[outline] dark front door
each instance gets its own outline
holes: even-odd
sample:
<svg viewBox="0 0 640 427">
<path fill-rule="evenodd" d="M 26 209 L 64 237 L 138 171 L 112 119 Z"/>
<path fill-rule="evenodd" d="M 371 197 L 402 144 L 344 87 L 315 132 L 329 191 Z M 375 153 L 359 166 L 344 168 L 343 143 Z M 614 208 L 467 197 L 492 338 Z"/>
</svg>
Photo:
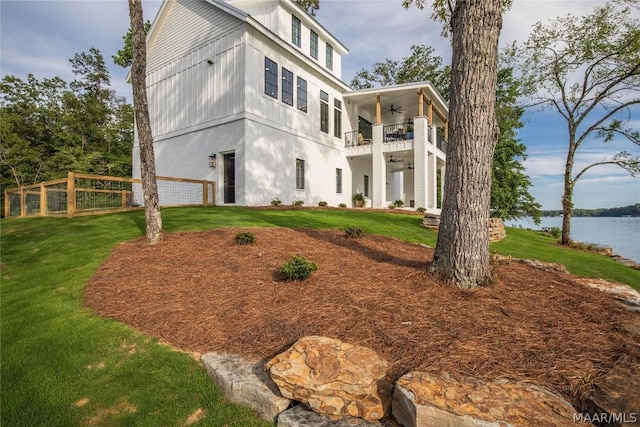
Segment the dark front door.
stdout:
<svg viewBox="0 0 640 427">
<path fill-rule="evenodd" d="M 223 155 L 224 163 L 224 203 L 235 203 L 235 153 L 228 153 Z"/>
</svg>

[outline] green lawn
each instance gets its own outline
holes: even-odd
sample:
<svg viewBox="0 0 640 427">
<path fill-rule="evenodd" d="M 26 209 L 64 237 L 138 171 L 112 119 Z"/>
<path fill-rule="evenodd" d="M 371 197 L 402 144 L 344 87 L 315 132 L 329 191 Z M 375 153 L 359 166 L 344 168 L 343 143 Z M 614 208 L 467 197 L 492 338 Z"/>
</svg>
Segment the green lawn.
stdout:
<svg viewBox="0 0 640 427">
<path fill-rule="evenodd" d="M 172 426 L 184 425 L 190 416 L 199 410 L 205 414 L 195 425 L 222 426 L 265 426 L 270 424 L 258 419 L 248 410 L 226 403 L 198 363 L 188 355 L 170 349 L 120 323 L 98 317 L 82 306 L 82 294 L 85 283 L 118 243 L 144 234 L 144 211 L 72 219 L 48 218 L 3 219 L 1 223 L 1 283 L 0 287 L 1 355 L 0 362 L 1 426 L 129 425 Z M 269 226 L 327 228 L 342 228 L 347 225 L 359 225 L 365 233 L 392 236 L 408 241 L 435 245 L 436 234 L 419 226 L 421 216 L 382 213 L 363 210 L 263 210 L 215 207 L 163 209 L 163 219 L 166 232 L 202 230 L 225 226 Z M 605 257 L 557 247 L 553 238 L 520 229 L 508 229 L 508 239 L 491 247 L 499 253 L 563 263 L 574 273 L 624 282 L 640 290 L 640 272 L 622 266 Z"/>
</svg>

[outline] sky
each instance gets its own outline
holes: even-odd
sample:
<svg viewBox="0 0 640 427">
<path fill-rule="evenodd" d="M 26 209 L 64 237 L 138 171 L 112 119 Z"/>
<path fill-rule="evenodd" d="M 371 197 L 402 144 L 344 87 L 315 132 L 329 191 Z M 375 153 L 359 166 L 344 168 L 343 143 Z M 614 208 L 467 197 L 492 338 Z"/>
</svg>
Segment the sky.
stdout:
<svg viewBox="0 0 640 427">
<path fill-rule="evenodd" d="M 111 58 L 122 46 L 122 38 L 129 25 L 127 0 L 0 0 L 0 75 L 24 78 L 30 73 L 41 79 L 58 76 L 69 82 L 74 79 L 69 61 L 76 53 L 88 52 L 93 46 L 102 52 L 110 71 L 112 88 L 120 95 L 131 99 L 131 87 L 125 82 L 126 70 L 112 63 Z M 357 71 L 387 59 L 401 59 L 409 54 L 411 45 L 422 44 L 429 46 L 448 63 L 451 56 L 450 41 L 440 37 L 441 26 L 430 19 L 431 10 L 403 9 L 399 0 L 321 0 L 316 19 L 349 49 L 349 54 L 343 57 L 342 78 L 348 84 Z M 545 209 L 559 209 L 561 205 L 564 167 L 567 150 L 567 133 L 565 121 L 552 111 L 526 110 L 525 124 L 517 136 L 527 147 L 527 158 L 523 163 L 532 182 L 531 193 Z M 576 184 L 574 202 L 576 208 L 592 208 L 626 206 L 640 202 L 640 177 L 632 177 L 622 169 L 614 166 L 599 166 L 590 170 Z M 501 46 L 526 40 L 535 22 L 548 22 L 557 16 L 588 14 L 600 1 L 562 0 L 514 0 L 511 10 L 505 14 L 501 38 Z M 574 174 L 590 163 L 611 157 L 623 149 L 640 156 L 640 148 L 619 138 L 611 142 L 589 141 L 582 146 L 577 154 Z M 153 21 L 162 2 L 154 0 L 143 0 L 145 20 Z M 640 128 L 640 106 L 631 111 L 634 128 Z"/>
</svg>

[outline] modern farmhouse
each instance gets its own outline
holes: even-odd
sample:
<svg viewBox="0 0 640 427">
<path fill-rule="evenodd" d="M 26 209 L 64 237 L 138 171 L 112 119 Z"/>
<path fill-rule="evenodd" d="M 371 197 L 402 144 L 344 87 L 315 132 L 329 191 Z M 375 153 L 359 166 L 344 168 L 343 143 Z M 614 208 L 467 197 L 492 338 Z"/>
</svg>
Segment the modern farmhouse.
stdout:
<svg viewBox="0 0 640 427">
<path fill-rule="evenodd" d="M 147 88 L 158 175 L 216 181 L 216 204 L 267 205 L 276 197 L 286 204 L 300 199 L 308 206 L 325 200 L 331 207 L 343 203 L 351 205 L 353 193 L 363 193 L 369 207 L 381 208 L 400 198 L 407 207 L 423 207 L 431 212 L 439 212 L 438 187 L 444 174 L 448 106 L 429 82 L 353 91 L 341 79 L 341 58 L 348 53 L 347 48 L 292 0 L 221 0 L 184 1 L 164 0 L 148 34 Z M 134 177 L 139 177 L 139 150 L 137 142 L 133 149 Z"/>
</svg>

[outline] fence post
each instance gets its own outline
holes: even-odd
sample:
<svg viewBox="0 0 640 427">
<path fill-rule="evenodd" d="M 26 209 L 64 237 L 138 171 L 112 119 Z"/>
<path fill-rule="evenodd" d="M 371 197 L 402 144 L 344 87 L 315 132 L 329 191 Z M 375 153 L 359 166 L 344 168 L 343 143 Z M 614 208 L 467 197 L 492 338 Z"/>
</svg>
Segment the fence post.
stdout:
<svg viewBox="0 0 640 427">
<path fill-rule="evenodd" d="M 20 216 L 22 217 L 26 216 L 26 197 L 25 192 L 23 187 L 20 187 Z"/>
<path fill-rule="evenodd" d="M 67 185 L 67 218 L 71 218 L 75 215 L 76 207 L 76 201 L 75 180 L 75 176 L 74 172 L 68 172 Z"/>
<path fill-rule="evenodd" d="M 43 181 L 40 184 L 40 215 L 42 216 L 46 216 L 47 212 L 47 197 L 46 188 Z"/>
<path fill-rule="evenodd" d="M 4 217 L 7 218 L 9 217 L 10 213 L 10 196 L 7 190 L 5 190 L 4 193 Z"/>
<path fill-rule="evenodd" d="M 202 183 L 202 202 L 203 206 L 207 206 L 208 204 L 208 183 L 205 179 Z"/>
</svg>

